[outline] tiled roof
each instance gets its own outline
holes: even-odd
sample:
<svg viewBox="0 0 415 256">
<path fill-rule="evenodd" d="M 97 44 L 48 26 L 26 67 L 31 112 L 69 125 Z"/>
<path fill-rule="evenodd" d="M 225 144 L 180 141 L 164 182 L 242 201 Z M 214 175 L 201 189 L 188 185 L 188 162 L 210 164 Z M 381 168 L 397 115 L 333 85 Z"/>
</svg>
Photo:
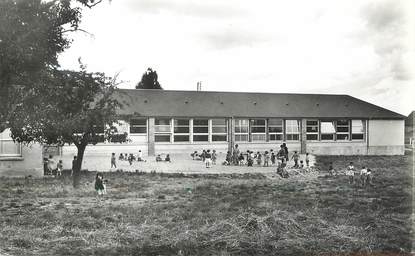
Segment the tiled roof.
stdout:
<svg viewBox="0 0 415 256">
<path fill-rule="evenodd" d="M 319 94 L 301 94 L 267 93 L 225 92 L 201 91 L 146 90 L 144 89 L 118 89 L 116 96 L 124 106 L 119 110 L 119 114 L 133 114 L 138 116 L 181 117 L 270 117 L 293 118 L 357 118 L 380 119 L 405 119 L 406 117 L 402 115 L 347 95 Z"/>
</svg>

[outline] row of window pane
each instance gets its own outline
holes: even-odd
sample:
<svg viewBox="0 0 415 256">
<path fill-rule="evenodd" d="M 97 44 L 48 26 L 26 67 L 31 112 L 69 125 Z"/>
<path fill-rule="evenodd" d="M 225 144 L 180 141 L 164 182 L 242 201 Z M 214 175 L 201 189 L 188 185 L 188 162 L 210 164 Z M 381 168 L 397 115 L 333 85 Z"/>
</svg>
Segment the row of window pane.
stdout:
<svg viewBox="0 0 415 256">
<path fill-rule="evenodd" d="M 170 142 L 172 135 L 175 142 L 190 142 L 190 119 L 174 119 L 173 124 L 173 135 L 171 132 L 170 119 L 155 119 L 155 142 Z M 193 119 L 193 141 L 198 142 L 209 142 L 209 119 Z M 227 124 L 225 119 L 212 119 L 211 122 L 212 137 L 212 141 L 227 141 Z"/>
<path fill-rule="evenodd" d="M 363 120 L 351 120 L 351 126 L 349 120 L 338 120 L 334 121 L 320 121 L 321 136 L 321 140 L 350 140 L 350 132 L 351 134 L 351 140 L 364 140 L 364 131 Z M 317 120 L 307 120 L 306 124 L 307 124 L 306 130 L 307 132 L 307 140 L 318 140 L 319 129 L 319 125 Z"/>
</svg>

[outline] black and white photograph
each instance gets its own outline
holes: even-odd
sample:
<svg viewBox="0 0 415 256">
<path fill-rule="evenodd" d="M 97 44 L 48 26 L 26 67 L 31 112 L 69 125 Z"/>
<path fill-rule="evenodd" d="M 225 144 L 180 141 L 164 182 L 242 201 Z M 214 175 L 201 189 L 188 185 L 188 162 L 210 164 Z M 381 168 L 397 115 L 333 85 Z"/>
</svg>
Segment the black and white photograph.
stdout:
<svg viewBox="0 0 415 256">
<path fill-rule="evenodd" d="M 414 174 L 415 140 L 415 0 L 256 0 L 0 0 L 0 256 L 40 255 L 45 256 L 133 255 L 154 256 L 263 256 L 268 255 L 311 256 L 415 256 Z"/>
</svg>

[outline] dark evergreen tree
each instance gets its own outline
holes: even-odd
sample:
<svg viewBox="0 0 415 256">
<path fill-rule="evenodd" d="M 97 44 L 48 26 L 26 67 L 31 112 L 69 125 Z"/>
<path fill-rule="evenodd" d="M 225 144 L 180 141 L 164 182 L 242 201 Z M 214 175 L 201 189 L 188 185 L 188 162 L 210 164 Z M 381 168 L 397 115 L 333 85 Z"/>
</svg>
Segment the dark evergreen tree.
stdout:
<svg viewBox="0 0 415 256">
<path fill-rule="evenodd" d="M 146 72 L 142 75 L 141 81 L 136 85 L 136 89 L 163 89 L 158 81 L 158 76 L 156 71 L 154 71 L 150 68 L 148 68 Z"/>
</svg>

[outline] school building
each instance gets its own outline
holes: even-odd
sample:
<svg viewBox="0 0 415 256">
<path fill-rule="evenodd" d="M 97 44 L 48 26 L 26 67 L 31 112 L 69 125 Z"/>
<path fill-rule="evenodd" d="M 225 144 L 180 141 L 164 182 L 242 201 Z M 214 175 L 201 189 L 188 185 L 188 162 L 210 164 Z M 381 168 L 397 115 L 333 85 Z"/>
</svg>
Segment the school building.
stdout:
<svg viewBox="0 0 415 256">
<path fill-rule="evenodd" d="M 105 167 L 111 153 L 137 153 L 140 149 L 146 157 L 164 153 L 175 154 L 187 154 L 204 149 L 213 149 L 224 154 L 236 144 L 243 150 L 263 151 L 272 149 L 277 150 L 282 143 L 286 143 L 290 151 L 306 152 L 319 155 L 404 155 L 404 124 L 405 116 L 347 95 L 256 93 L 231 92 L 188 91 L 120 89 L 116 96 L 124 106 L 118 112 L 121 117 L 128 116 L 128 120 L 123 120 L 117 129 L 121 133 L 128 133 L 129 142 L 123 143 L 102 142 L 94 146 L 88 146 L 85 153 L 85 159 L 96 157 L 105 159 Z M 36 162 L 41 162 L 41 153 L 28 154 L 30 150 L 23 146 L 17 145 L 15 151 L 9 149 L 12 144 L 5 134 L 0 139 L 0 175 L 5 165 L 13 166 L 13 162 L 8 161 L 6 157 L 12 157 L 24 163 L 29 159 L 36 158 Z M 75 146 L 63 146 L 58 151 L 68 164 L 77 151 Z M 37 147 L 33 151 L 40 151 Z"/>
</svg>

